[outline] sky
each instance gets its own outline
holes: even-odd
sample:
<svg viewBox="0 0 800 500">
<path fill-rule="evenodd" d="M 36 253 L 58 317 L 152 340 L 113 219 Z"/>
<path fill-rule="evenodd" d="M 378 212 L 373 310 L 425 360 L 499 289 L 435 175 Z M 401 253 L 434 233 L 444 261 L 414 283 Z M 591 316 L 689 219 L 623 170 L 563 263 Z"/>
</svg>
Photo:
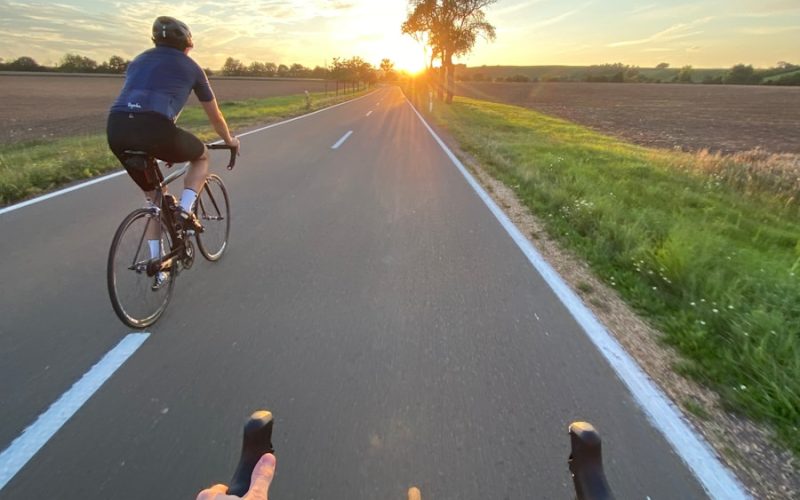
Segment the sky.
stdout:
<svg viewBox="0 0 800 500">
<path fill-rule="evenodd" d="M 185 1 L 131 0 L 121 1 L 82 0 L 55 2 L 0 0 L 0 57 L 7 61 L 23 55 L 35 58 L 40 64 L 53 65 L 68 51 L 103 61 L 116 54 L 129 59 L 149 47 L 151 22 L 159 15 L 170 15 L 185 21 L 193 31 L 195 46 L 192 57 L 205 67 L 219 68 L 229 55 L 246 63 L 253 61 L 325 66 L 335 57 L 359 56 L 376 65 L 386 56 L 402 69 L 417 70 L 425 63 L 424 48 L 399 31 L 408 10 L 408 0 L 239 0 Z M 766 68 L 780 61 L 800 63 L 800 0 L 500 0 L 486 10 L 489 21 L 497 28 L 497 39 L 491 43 L 481 40 L 470 55 L 458 61 L 470 65 L 583 65 L 619 62 L 648 68 L 665 61 L 673 66 L 729 67 L 740 62 Z"/>
</svg>

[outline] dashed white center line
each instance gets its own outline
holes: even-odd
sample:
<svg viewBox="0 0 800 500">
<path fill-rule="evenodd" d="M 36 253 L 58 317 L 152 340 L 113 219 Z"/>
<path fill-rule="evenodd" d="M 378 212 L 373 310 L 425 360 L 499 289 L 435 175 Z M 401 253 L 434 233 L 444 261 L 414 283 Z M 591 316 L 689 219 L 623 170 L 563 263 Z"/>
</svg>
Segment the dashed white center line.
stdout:
<svg viewBox="0 0 800 500">
<path fill-rule="evenodd" d="M 353 134 L 353 130 L 350 130 L 338 141 L 333 145 L 331 149 L 335 150 L 342 146 L 347 139 Z"/>
<path fill-rule="evenodd" d="M 39 416 L 37 420 L 23 431 L 0 456 L 0 491 L 17 473 L 78 410 L 149 337 L 149 333 L 135 333 L 127 336 L 113 349 L 109 352 L 66 392 L 43 413 Z"/>
<path fill-rule="evenodd" d="M 372 111 L 373 110 L 369 111 L 366 115 L 368 117 L 374 112 Z"/>
</svg>

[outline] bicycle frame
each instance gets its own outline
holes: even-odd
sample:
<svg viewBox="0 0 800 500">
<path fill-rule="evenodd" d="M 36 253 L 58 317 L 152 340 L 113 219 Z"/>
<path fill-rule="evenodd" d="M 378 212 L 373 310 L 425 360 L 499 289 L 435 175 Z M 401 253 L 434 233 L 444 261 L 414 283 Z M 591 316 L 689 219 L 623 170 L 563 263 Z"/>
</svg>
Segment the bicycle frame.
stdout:
<svg viewBox="0 0 800 500">
<path fill-rule="evenodd" d="M 189 167 L 183 167 L 164 178 L 156 160 L 148 162 L 147 168 L 152 170 L 158 181 L 155 191 L 155 199 L 152 203 L 153 216 L 157 220 L 163 215 L 170 235 L 171 247 L 168 253 L 157 260 L 153 260 L 148 263 L 147 274 L 152 277 L 159 272 L 170 270 L 178 259 L 183 258 L 186 248 L 186 240 L 184 231 L 176 228 L 172 207 L 167 206 L 165 199 L 166 186 L 179 178 L 186 173 Z M 162 236 L 162 226 L 158 223 L 159 235 L 159 241 Z M 146 227 L 142 239 L 147 231 Z"/>
</svg>

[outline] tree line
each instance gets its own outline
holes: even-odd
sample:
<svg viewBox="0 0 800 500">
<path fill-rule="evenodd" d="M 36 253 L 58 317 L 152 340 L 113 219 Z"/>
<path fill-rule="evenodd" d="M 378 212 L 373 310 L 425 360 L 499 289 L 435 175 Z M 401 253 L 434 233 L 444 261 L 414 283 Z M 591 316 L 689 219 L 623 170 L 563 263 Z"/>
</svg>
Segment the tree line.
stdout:
<svg viewBox="0 0 800 500">
<path fill-rule="evenodd" d="M 58 64 L 51 66 L 46 66 L 38 64 L 32 57 L 24 56 L 15 59 L 9 62 L 0 60 L 0 71 L 56 72 L 73 73 L 92 73 L 121 74 L 125 72 L 130 61 L 114 54 L 109 60 L 100 63 L 90 58 L 76 54 L 68 53 L 62 57 Z"/>
<path fill-rule="evenodd" d="M 330 66 L 309 68 L 297 63 L 290 65 L 254 61 L 248 64 L 229 56 L 218 73 L 224 76 L 243 76 L 289 78 L 314 78 L 371 84 L 380 80 L 387 81 L 395 80 L 399 75 L 390 59 L 383 59 L 377 68 L 359 57 L 343 58 L 334 58 Z M 131 61 L 118 56 L 111 56 L 109 60 L 100 63 L 88 57 L 70 53 L 65 55 L 55 66 L 40 66 L 32 57 L 24 56 L 8 62 L 0 60 L 0 71 L 60 72 L 71 73 L 124 74 Z M 212 76 L 217 72 L 205 67 L 206 74 Z"/>
<path fill-rule="evenodd" d="M 755 69 L 752 65 L 738 64 L 725 71 L 720 70 L 696 69 L 688 65 L 680 68 L 670 69 L 668 63 L 660 63 L 654 68 L 643 69 L 636 66 L 625 65 L 620 63 L 597 65 L 581 68 L 576 67 L 571 74 L 553 76 L 545 75 L 540 78 L 519 74 L 511 76 L 493 76 L 490 70 L 468 69 L 463 64 L 457 79 L 461 81 L 516 82 L 593 82 L 616 83 L 690 83 L 740 85 L 800 85 L 800 66 L 783 61 L 768 69 Z"/>
</svg>

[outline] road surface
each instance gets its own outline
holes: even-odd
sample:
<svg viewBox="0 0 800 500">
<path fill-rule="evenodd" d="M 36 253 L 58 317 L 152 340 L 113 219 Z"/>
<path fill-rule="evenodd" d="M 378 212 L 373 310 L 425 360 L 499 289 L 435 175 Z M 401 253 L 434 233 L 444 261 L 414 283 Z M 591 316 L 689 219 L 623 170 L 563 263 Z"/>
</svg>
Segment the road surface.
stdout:
<svg viewBox="0 0 800 500">
<path fill-rule="evenodd" d="M 273 498 L 322 499 L 400 499 L 410 485 L 418 485 L 427 499 L 572 498 L 566 427 L 571 420 L 590 420 L 603 433 L 608 477 L 619 499 L 704 498 L 703 489 L 647 418 L 595 347 L 432 137 L 397 88 L 384 88 L 359 100 L 244 137 L 243 154 L 235 171 L 222 174 L 232 198 L 233 223 L 229 250 L 219 263 L 200 261 L 177 281 L 174 300 L 147 340 L 0 491 L 0 498 L 69 498 L 92 499 L 193 498 L 200 489 L 229 479 L 237 460 L 242 424 L 251 411 L 266 407 L 276 415 L 275 440 L 278 462 Z M 114 230 L 127 212 L 141 204 L 141 195 L 125 175 L 1 215 L 0 272 L 0 451 L 5 448 L 130 332 L 113 314 L 105 286 L 105 258 Z"/>
</svg>

